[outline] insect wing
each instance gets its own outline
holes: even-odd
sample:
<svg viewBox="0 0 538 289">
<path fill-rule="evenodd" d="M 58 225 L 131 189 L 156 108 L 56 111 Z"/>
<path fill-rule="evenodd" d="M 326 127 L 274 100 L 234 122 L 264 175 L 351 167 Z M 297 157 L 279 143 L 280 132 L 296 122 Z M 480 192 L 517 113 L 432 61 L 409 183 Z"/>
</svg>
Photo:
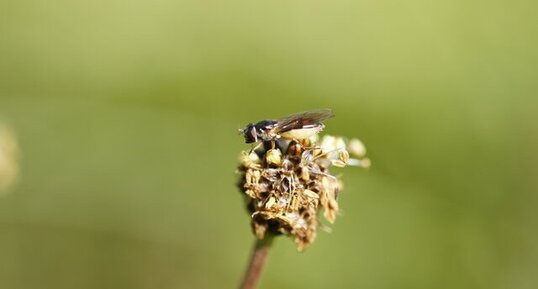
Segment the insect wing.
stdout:
<svg viewBox="0 0 538 289">
<path fill-rule="evenodd" d="M 276 126 L 273 130 L 273 133 L 278 133 L 285 132 L 291 130 L 304 128 L 310 125 L 317 125 L 323 120 L 334 117 L 333 112 L 329 109 L 318 109 L 320 110 L 315 110 L 294 114 L 277 120 Z"/>
</svg>

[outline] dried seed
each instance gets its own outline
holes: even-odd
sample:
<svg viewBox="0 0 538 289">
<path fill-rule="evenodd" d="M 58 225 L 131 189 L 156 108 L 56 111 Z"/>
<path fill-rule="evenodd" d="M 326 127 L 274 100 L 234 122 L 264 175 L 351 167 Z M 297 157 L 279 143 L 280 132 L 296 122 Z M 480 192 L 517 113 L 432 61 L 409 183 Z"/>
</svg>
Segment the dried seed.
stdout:
<svg viewBox="0 0 538 289">
<path fill-rule="evenodd" d="M 271 208 L 275 205 L 276 201 L 274 197 L 270 197 L 268 201 L 266 202 L 265 207 L 266 209 L 270 209 Z"/>
<path fill-rule="evenodd" d="M 278 166 L 281 165 L 282 161 L 282 154 L 280 150 L 278 149 L 270 149 L 266 154 L 266 161 L 268 165 L 274 165 Z"/>
<path fill-rule="evenodd" d="M 301 179 L 305 181 L 311 180 L 310 179 L 310 175 L 309 171 L 307 167 L 302 167 L 301 170 Z"/>
<path fill-rule="evenodd" d="M 347 163 L 349 159 L 349 153 L 345 150 L 341 150 L 339 153 L 339 158 L 342 162 Z"/>
<path fill-rule="evenodd" d="M 346 166 L 346 162 L 343 161 L 338 159 L 333 159 L 335 160 L 331 160 L 331 164 L 334 166 L 339 167 L 344 167 Z"/>
<path fill-rule="evenodd" d="M 302 192 L 309 198 L 312 199 L 319 199 L 319 195 L 313 191 L 307 189 Z"/>
</svg>

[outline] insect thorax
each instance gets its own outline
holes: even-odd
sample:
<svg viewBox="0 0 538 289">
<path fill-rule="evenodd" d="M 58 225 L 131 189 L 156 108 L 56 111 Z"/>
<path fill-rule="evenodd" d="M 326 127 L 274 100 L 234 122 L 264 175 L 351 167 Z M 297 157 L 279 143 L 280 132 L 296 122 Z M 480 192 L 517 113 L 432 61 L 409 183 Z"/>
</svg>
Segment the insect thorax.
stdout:
<svg viewBox="0 0 538 289">
<path fill-rule="evenodd" d="M 263 139 L 261 140 L 267 141 L 276 140 L 278 137 L 278 135 L 271 132 L 276 127 L 277 123 L 277 121 L 271 120 L 263 120 L 261 121 L 260 121 L 254 125 L 256 128 L 258 138 Z"/>
</svg>

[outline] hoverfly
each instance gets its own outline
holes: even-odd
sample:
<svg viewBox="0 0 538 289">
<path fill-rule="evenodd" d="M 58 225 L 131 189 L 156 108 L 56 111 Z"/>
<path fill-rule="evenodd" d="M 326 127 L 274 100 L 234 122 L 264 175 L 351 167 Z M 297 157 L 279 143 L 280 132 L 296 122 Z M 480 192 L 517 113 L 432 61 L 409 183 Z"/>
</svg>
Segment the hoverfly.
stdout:
<svg viewBox="0 0 538 289">
<path fill-rule="evenodd" d="M 295 114 L 275 120 L 262 120 L 256 123 L 249 123 L 246 127 L 240 131 L 244 136 L 246 143 L 254 143 L 260 141 L 275 141 L 280 139 L 293 140 L 298 140 L 305 139 L 318 133 L 323 130 L 324 126 L 321 122 L 326 119 L 335 117 L 330 109 L 318 109 Z"/>
</svg>

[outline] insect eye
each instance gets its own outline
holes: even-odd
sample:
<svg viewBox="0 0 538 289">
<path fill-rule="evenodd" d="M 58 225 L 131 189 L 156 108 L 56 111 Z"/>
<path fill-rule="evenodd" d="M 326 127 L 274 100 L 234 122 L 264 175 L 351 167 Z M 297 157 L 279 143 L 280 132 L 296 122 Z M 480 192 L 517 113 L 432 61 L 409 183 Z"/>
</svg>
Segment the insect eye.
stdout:
<svg viewBox="0 0 538 289">
<path fill-rule="evenodd" d="M 256 128 L 253 124 L 249 124 L 246 128 L 244 132 L 245 142 L 248 143 L 252 143 L 257 141 L 257 135 Z"/>
</svg>

